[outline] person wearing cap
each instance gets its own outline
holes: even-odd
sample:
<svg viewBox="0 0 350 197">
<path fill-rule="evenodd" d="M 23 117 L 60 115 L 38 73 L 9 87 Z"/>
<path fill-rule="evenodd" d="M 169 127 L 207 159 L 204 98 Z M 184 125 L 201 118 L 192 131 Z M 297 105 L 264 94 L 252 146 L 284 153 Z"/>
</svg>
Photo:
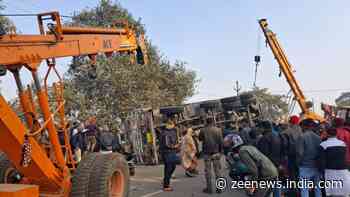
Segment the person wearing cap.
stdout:
<svg viewBox="0 0 350 197">
<path fill-rule="evenodd" d="M 321 151 L 320 158 L 320 166 L 324 174 L 325 181 L 330 181 L 339 180 L 343 184 L 336 187 L 326 187 L 326 196 L 343 196 L 345 197 L 350 195 L 350 173 L 347 169 L 346 156 L 347 147 L 345 143 L 337 138 L 337 133 L 338 129 L 334 128 L 327 129 L 328 139 L 320 144 Z"/>
<path fill-rule="evenodd" d="M 283 144 L 283 154 L 287 157 L 289 177 L 292 180 L 296 180 L 298 176 L 298 167 L 296 159 L 297 151 L 296 144 L 299 137 L 301 136 L 302 132 L 301 127 L 300 129 L 299 123 L 300 121 L 298 116 L 295 115 L 290 117 L 289 122 L 288 128 L 281 133 L 282 140 Z M 292 190 L 287 192 L 292 196 L 296 196 L 296 191 Z"/>
<path fill-rule="evenodd" d="M 212 172 L 212 165 L 213 167 L 216 180 L 217 179 L 221 177 L 221 164 L 220 162 L 221 158 L 221 154 L 223 151 L 223 143 L 222 130 L 219 128 L 215 126 L 213 117 L 208 117 L 206 121 L 206 126 L 202 129 L 201 130 L 199 134 L 199 140 L 203 142 L 203 147 L 202 149 L 205 167 L 205 173 L 206 183 L 207 187 L 202 191 L 205 193 L 213 193 L 212 180 L 213 177 Z M 223 190 L 216 189 L 217 194 L 223 192 L 221 191 Z"/>
<path fill-rule="evenodd" d="M 297 148 L 297 157 L 296 157 L 299 168 L 299 179 L 305 183 L 311 181 L 316 185 L 320 182 L 321 176 L 318 167 L 318 162 L 320 155 L 320 148 L 321 140 L 320 136 L 315 133 L 318 126 L 317 122 L 311 119 L 306 119 L 301 121 L 300 125 L 302 129 L 302 135 L 298 138 L 296 146 Z M 309 197 L 309 189 L 305 184 L 301 189 L 301 197 Z M 316 187 L 314 191 L 315 191 L 315 197 L 321 197 L 321 189 L 318 187 Z"/>
<path fill-rule="evenodd" d="M 346 145 L 347 146 L 346 153 L 347 168 L 350 170 L 350 128 L 349 126 L 345 126 L 345 122 L 344 119 L 340 118 L 336 118 L 334 121 L 333 125 L 336 127 L 337 133 L 337 137 L 338 139 L 343 141 Z"/>
<path fill-rule="evenodd" d="M 245 145 L 243 141 L 239 135 L 232 135 L 231 139 L 226 138 L 224 142 L 225 146 L 232 146 L 232 151 L 238 155 L 244 165 L 248 168 L 251 175 L 252 180 L 261 181 L 271 181 L 278 180 L 278 171 L 272 161 L 262 153 L 255 147 L 251 145 Z M 253 195 L 255 197 L 262 197 L 269 196 L 272 192 L 272 188 L 259 188 L 255 188 Z M 250 187 L 246 189 L 251 189 Z"/>
</svg>

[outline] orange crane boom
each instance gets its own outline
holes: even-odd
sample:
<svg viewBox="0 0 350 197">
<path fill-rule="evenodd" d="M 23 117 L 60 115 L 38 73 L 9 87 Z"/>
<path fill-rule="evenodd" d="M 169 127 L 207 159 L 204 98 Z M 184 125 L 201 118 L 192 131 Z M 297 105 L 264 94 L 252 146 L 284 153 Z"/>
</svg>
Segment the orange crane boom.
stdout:
<svg viewBox="0 0 350 197">
<path fill-rule="evenodd" d="M 324 120 L 321 116 L 315 113 L 310 110 L 311 105 L 310 104 L 311 102 L 306 101 L 306 98 L 297 81 L 293 73 L 291 64 L 289 62 L 286 55 L 283 50 L 278 41 L 276 37 L 276 34 L 273 32 L 268 28 L 268 24 L 266 19 L 260 19 L 259 24 L 263 32 L 267 42 L 275 58 L 279 65 L 281 70 L 285 77 L 294 95 L 295 101 L 296 99 L 298 103 L 305 118 L 310 118 L 315 120 L 322 121 Z"/>
<path fill-rule="evenodd" d="M 0 37 L 0 49 L 2 53 L 0 55 L 0 64 L 5 65 L 9 68 L 12 66 L 20 65 L 33 66 L 46 59 L 73 56 L 87 55 L 94 56 L 101 52 L 109 55 L 113 52 L 128 52 L 133 53 L 139 48 L 139 41 L 134 32 L 127 28 L 123 29 L 90 28 L 76 27 L 67 27 L 61 26 L 59 22 L 52 28 L 50 28 L 51 32 L 45 33 L 43 29 L 42 18 L 49 14 L 42 14 L 38 16 L 39 18 L 40 30 L 43 35 L 4 35 Z M 59 21 L 59 16 L 57 12 L 49 13 L 54 20 Z"/>
<path fill-rule="evenodd" d="M 20 182 L 30 184 L 39 185 L 41 194 L 57 196 L 68 196 L 71 189 L 71 172 L 75 167 L 70 147 L 64 110 L 63 85 L 62 80 L 55 68 L 55 58 L 86 55 L 95 63 L 97 54 L 105 54 L 108 58 L 116 52 L 127 53 L 134 57 L 144 57 L 140 63 L 147 63 L 143 36 L 139 37 L 127 25 L 122 28 L 102 28 L 64 27 L 61 23 L 58 12 L 50 12 L 37 15 L 41 35 L 26 35 L 8 34 L 0 36 L 0 66 L 12 72 L 17 85 L 20 102 L 25 119 L 26 126 L 0 94 L 0 150 L 4 152 L 15 167 L 24 177 Z M 31 72 L 36 90 L 38 105 L 41 111 L 41 115 L 37 115 L 31 92 L 23 87 L 19 72 L 21 68 L 26 68 Z M 60 83 L 54 83 L 53 87 L 57 102 L 55 111 L 50 107 L 46 82 L 48 74 L 53 69 L 60 79 Z M 44 80 L 45 84 L 43 88 L 38 75 L 37 68 L 43 60 L 46 60 L 49 68 Z M 44 132 L 48 133 L 50 143 L 47 150 L 36 138 Z M 64 144 L 60 142 L 58 134 L 63 132 Z M 48 20 L 53 23 L 48 23 L 47 31 L 44 27 L 44 23 Z M 43 117 L 44 122 L 39 124 L 38 117 Z M 55 114 L 59 117 L 60 123 L 56 123 Z"/>
</svg>

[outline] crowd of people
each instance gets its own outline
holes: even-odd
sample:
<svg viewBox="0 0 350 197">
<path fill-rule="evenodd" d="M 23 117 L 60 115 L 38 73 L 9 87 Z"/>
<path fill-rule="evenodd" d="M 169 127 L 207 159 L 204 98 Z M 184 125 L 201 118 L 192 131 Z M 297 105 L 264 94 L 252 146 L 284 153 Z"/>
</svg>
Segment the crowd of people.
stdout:
<svg viewBox="0 0 350 197">
<path fill-rule="evenodd" d="M 74 155 L 75 161 L 79 163 L 83 155 L 89 152 L 100 152 L 104 153 L 111 152 L 121 152 L 121 147 L 120 138 L 117 133 L 110 130 L 107 124 L 100 128 L 97 127 L 96 120 L 93 116 L 84 122 L 74 121 L 69 133 L 70 135 L 70 142 Z"/>
<path fill-rule="evenodd" d="M 222 154 L 226 157 L 234 155 L 236 162 L 242 164 L 249 173 L 249 180 L 264 181 L 281 181 L 284 185 L 286 180 L 304 183 L 302 187 L 286 188 L 277 187 L 273 188 L 263 187 L 247 188 L 247 193 L 253 196 L 273 196 L 308 197 L 309 195 L 317 197 L 326 196 L 339 196 L 348 197 L 350 193 L 350 120 L 345 121 L 341 118 L 337 118 L 329 122 L 318 122 L 312 119 L 305 119 L 300 121 L 298 116 L 292 116 L 287 124 L 276 124 L 271 121 L 261 121 L 254 123 L 254 127 L 248 120 L 242 120 L 238 128 L 229 122 L 224 128 L 220 128 L 215 125 L 215 120 L 211 117 L 206 118 L 206 126 L 195 133 L 188 123 L 183 129 L 181 141 L 177 139 L 175 123 L 169 118 L 166 126 L 160 134 L 160 151 L 164 164 L 164 174 L 163 187 L 164 191 L 173 191 L 169 183 L 177 165 L 181 163 L 185 170 L 187 176 L 192 177 L 198 174 L 197 168 L 199 153 L 203 156 L 207 186 L 202 190 L 206 193 L 222 193 L 222 189 L 213 187 L 213 180 L 224 176 L 221 161 Z M 320 181 L 341 181 L 341 186 L 321 188 Z M 305 183 L 314 183 L 315 188 L 308 188 Z M 199 151 L 198 140 L 202 142 L 202 149 Z"/>
</svg>

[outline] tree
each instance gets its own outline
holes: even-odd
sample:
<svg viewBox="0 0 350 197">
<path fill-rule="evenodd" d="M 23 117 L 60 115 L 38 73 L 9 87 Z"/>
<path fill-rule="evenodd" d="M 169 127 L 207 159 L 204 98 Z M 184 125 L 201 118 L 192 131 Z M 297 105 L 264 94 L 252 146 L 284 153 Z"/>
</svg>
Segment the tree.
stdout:
<svg viewBox="0 0 350 197">
<path fill-rule="evenodd" d="M 342 93 L 338 98 L 337 97 L 335 101 L 337 106 L 342 107 L 346 106 L 350 106 L 350 92 L 346 92 Z"/>
<path fill-rule="evenodd" d="M 125 117 L 128 111 L 139 108 L 151 107 L 156 108 L 161 106 L 181 104 L 186 98 L 193 95 L 196 87 L 197 81 L 196 72 L 186 69 L 186 63 L 182 61 L 177 61 L 173 64 L 169 62 L 166 58 L 161 56 L 159 50 L 147 40 L 146 44 L 148 53 L 149 61 L 148 65 L 137 65 L 130 62 L 129 56 L 125 55 L 115 56 L 110 59 L 106 59 L 103 55 L 98 57 L 96 67 L 91 67 L 85 57 L 78 57 L 73 60 L 68 72 L 65 76 L 66 80 L 65 84 L 66 88 L 65 96 L 69 109 L 79 109 L 81 113 L 81 119 L 93 114 L 97 115 L 99 122 L 109 123 L 119 117 Z M 108 0 L 102 0 L 97 7 L 83 10 L 77 14 L 69 25 L 92 26 L 104 27 L 109 26 L 116 20 L 126 19 L 131 26 L 135 29 L 137 34 L 146 33 L 145 28 L 141 23 L 141 19 L 135 20 L 129 12 L 118 3 L 113 3 Z"/>
<path fill-rule="evenodd" d="M 13 23 L 9 18 L 2 16 L 0 16 L 0 35 L 10 32 L 15 32 L 16 30 L 16 29 Z M 0 0 L 0 13 L 2 12 L 5 7 L 2 0 Z M 6 71 L 4 67 L 0 65 L 0 73 L 2 74 L 6 73 Z M 1 81 L 0 79 L 0 83 L 1 85 Z M 1 87 L 0 89 L 1 91 Z"/>
<path fill-rule="evenodd" d="M 2 16 L 0 16 L 0 33 L 2 33 L 15 32 L 16 30 L 16 29 L 13 23 L 9 18 Z M 0 0 L 0 13 L 4 10 L 5 6 L 4 7 L 3 2 L 4 1 Z"/>
<path fill-rule="evenodd" d="M 257 87 L 252 90 L 244 93 L 242 94 L 252 94 L 256 96 L 258 103 L 262 106 L 263 114 L 266 118 L 273 120 L 277 120 L 284 116 L 288 114 L 288 105 L 284 100 L 282 95 L 271 94 L 267 88 L 259 88 Z"/>
</svg>

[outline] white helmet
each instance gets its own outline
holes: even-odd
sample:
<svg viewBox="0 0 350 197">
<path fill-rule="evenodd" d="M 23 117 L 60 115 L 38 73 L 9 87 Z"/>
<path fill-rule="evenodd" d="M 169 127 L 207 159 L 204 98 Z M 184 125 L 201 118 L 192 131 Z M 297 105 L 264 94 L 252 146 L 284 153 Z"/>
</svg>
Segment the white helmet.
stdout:
<svg viewBox="0 0 350 197">
<path fill-rule="evenodd" d="M 242 139 L 239 135 L 233 135 L 232 138 L 232 144 L 233 142 L 232 148 L 236 148 L 244 144 L 243 140 Z"/>
<path fill-rule="evenodd" d="M 241 137 L 237 134 L 231 134 L 227 135 L 224 139 L 224 145 L 228 146 L 229 145 L 233 148 L 235 148 L 239 146 L 244 144 L 244 143 Z"/>
</svg>

